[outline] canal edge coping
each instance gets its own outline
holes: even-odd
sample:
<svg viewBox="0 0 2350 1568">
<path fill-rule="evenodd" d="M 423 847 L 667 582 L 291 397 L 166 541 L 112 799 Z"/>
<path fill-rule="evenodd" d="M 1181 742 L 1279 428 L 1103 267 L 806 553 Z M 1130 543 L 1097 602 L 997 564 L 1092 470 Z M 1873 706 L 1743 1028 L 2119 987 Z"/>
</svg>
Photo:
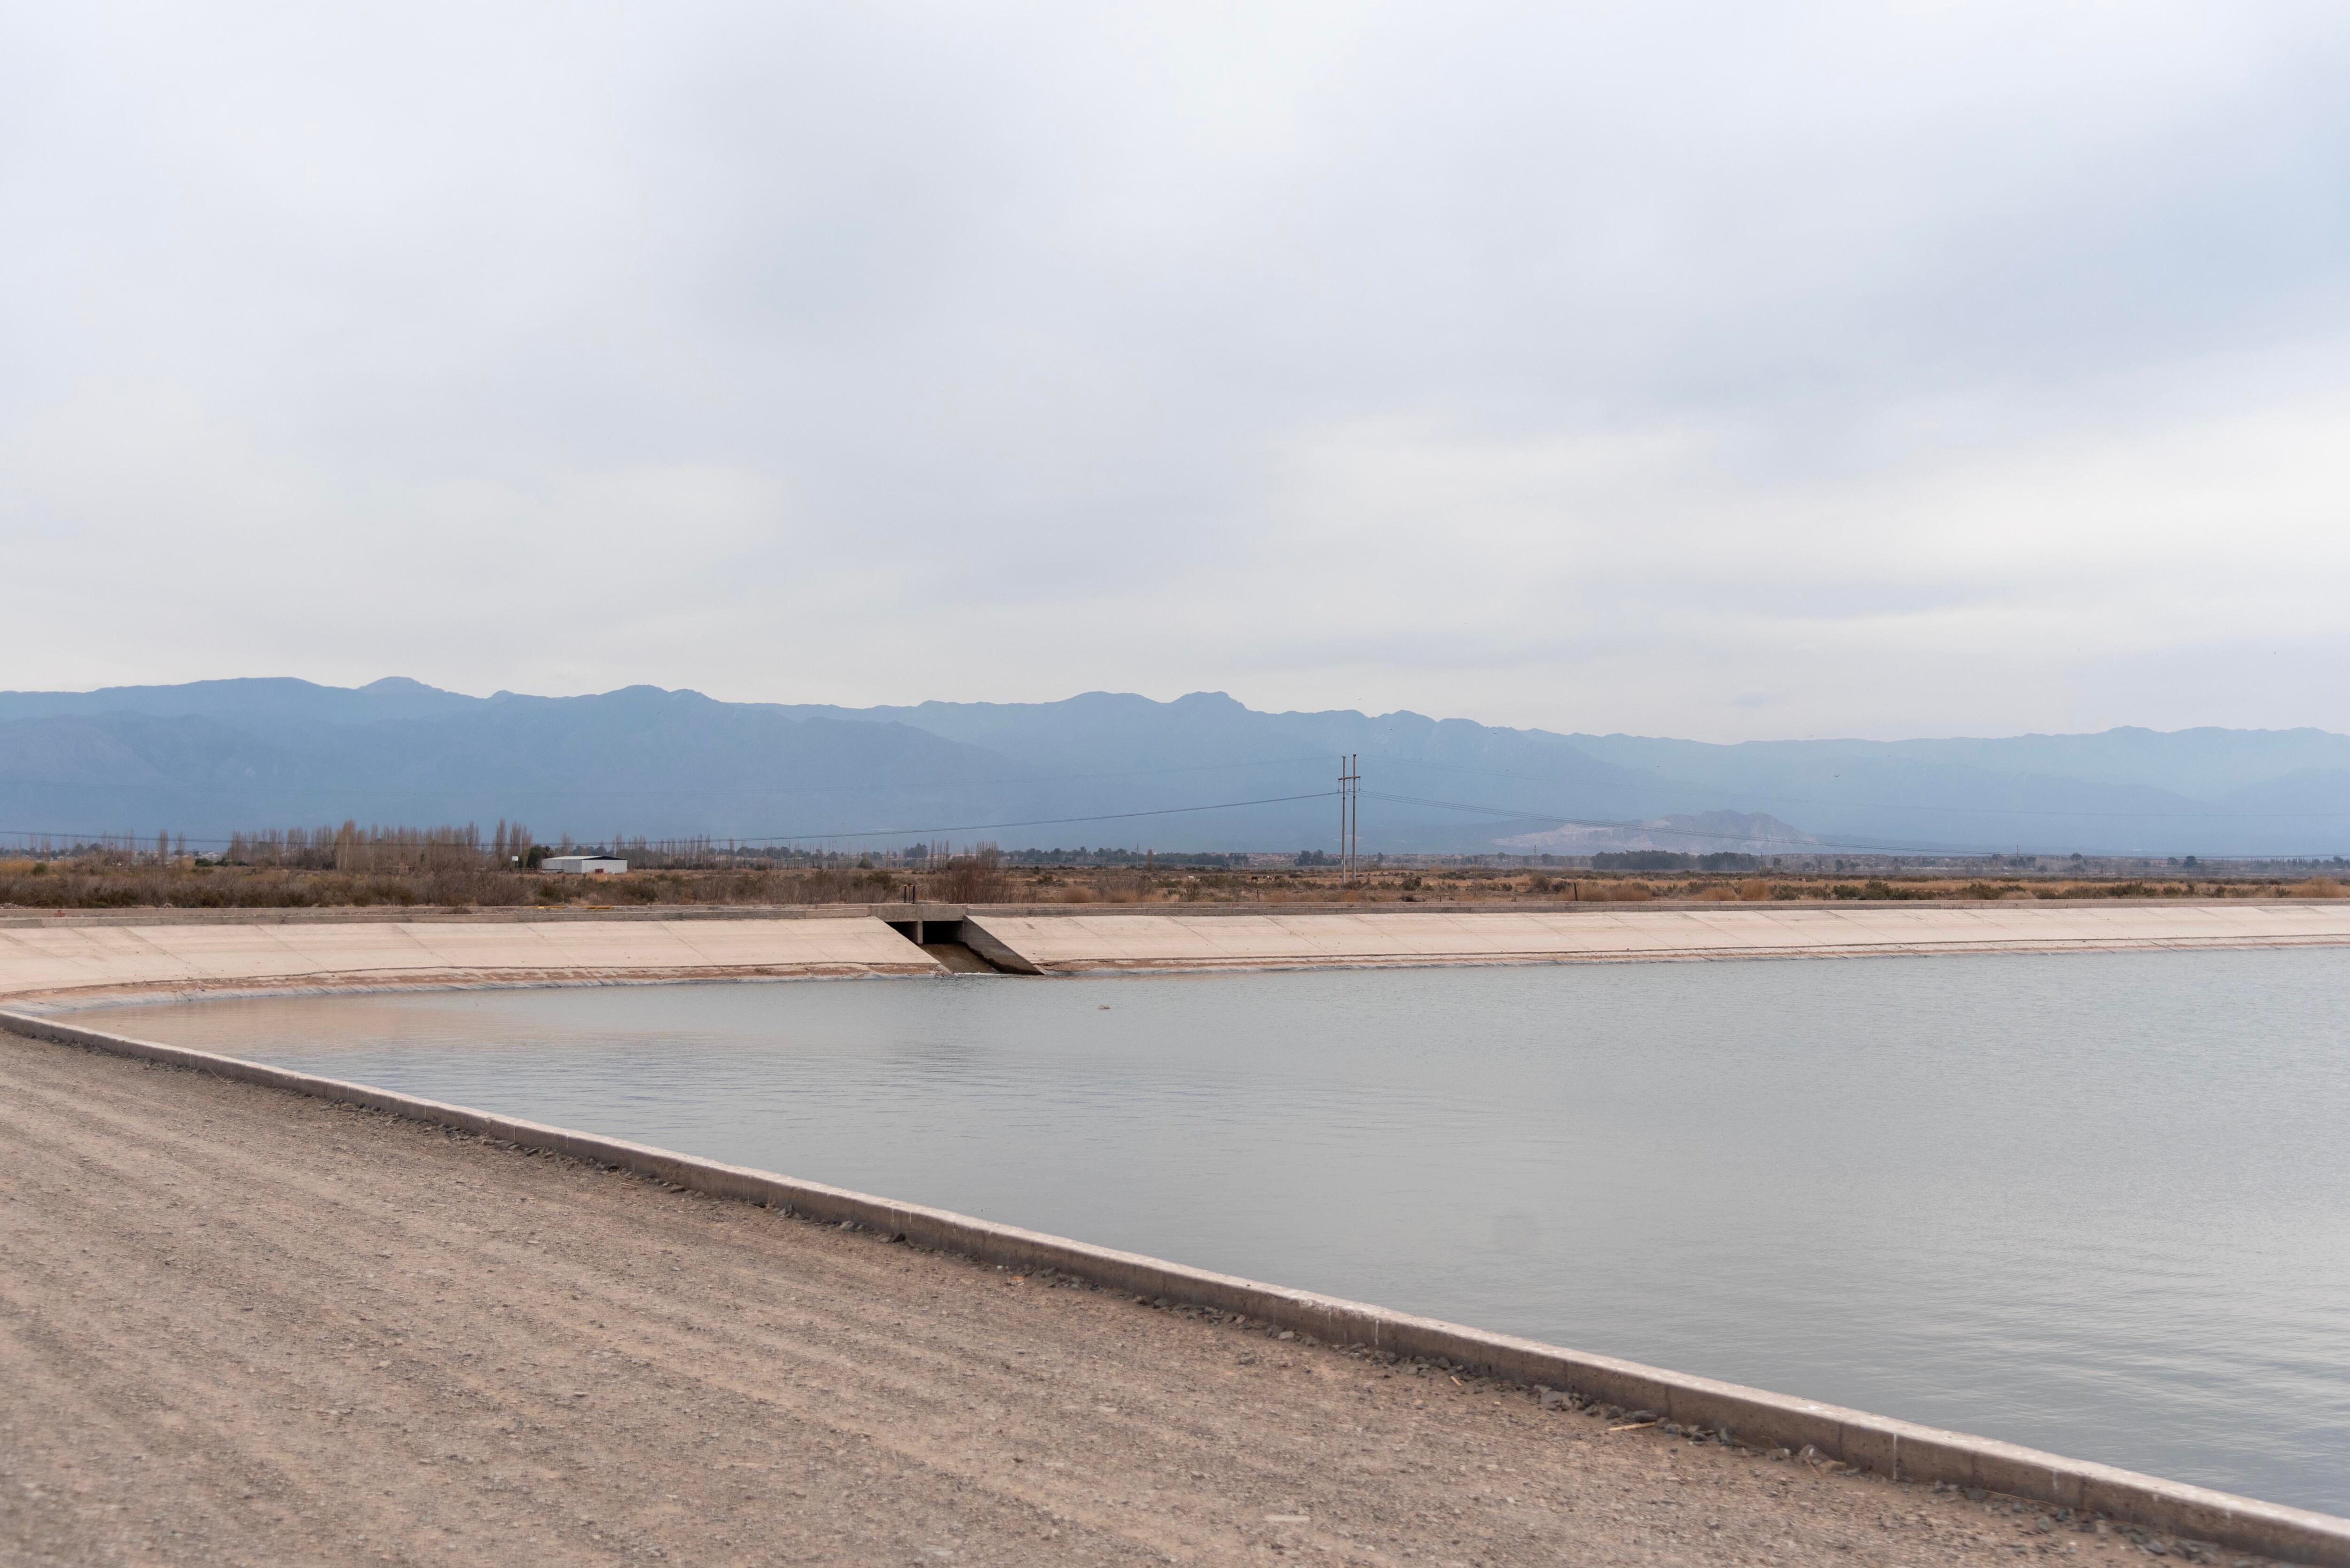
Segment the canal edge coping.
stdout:
<svg viewBox="0 0 2350 1568">
<path fill-rule="evenodd" d="M 870 1229 L 927 1247 L 1022 1270 L 1053 1268 L 1121 1293 L 1220 1308 L 1340 1345 L 1447 1360 L 1518 1382 L 1567 1390 L 1686 1425 L 1730 1428 L 1742 1443 L 1814 1449 L 1828 1459 L 1894 1480 L 1979 1488 L 2317 1568 L 2350 1568 L 2350 1519 L 2252 1499 L 2002 1442 L 1201 1269 L 922 1206 L 192 1048 L 188 1049 L 0 1009 L 0 1029 L 23 1037 L 145 1060 L 369 1109 L 650 1177 L 691 1190 Z"/>
</svg>

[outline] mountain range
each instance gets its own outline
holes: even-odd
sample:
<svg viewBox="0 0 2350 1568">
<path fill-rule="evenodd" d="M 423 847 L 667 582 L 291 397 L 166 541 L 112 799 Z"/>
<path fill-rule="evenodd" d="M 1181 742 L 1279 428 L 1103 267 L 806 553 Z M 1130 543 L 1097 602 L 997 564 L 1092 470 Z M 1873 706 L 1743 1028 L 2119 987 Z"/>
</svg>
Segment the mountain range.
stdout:
<svg viewBox="0 0 2350 1568">
<path fill-rule="evenodd" d="M 1258 712 L 1219 692 L 1163 701 L 1099 691 L 1046 703 L 945 703 L 867 708 L 729 702 L 643 685 L 586 697 L 467 696 L 395 677 L 351 690 L 273 677 L 70 692 L 0 692 L 0 835 L 184 834 L 198 842 L 259 826 L 525 820 L 542 839 L 689 836 L 882 847 L 931 839 L 1034 846 L 1294 850 L 1334 844 L 1337 757 L 1360 756 L 1364 852 L 1588 852 L 1624 846 L 1695 849 L 2329 856 L 2350 851 L 2350 738 L 2323 731 L 2142 730 L 1985 739 L 1710 742 L 1504 728 L 1406 712 Z"/>
</svg>

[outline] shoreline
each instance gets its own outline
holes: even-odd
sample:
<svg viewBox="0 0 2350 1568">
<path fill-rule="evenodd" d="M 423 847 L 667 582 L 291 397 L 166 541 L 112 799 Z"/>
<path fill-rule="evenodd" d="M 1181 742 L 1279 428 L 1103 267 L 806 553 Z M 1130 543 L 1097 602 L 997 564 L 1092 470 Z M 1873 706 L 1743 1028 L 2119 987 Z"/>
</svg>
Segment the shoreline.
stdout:
<svg viewBox="0 0 2350 1568">
<path fill-rule="evenodd" d="M 1728 1431 L 1741 1446 L 1798 1449 L 1887 1480 L 1995 1493 L 2293 1562 L 2350 1565 L 2350 1521 L 1898 1420 L 1226 1275 L 951 1213 L 639 1145 L 33 1016 L 0 1012 L 0 1030 L 39 1041 L 144 1060 L 373 1111 L 658 1180 L 673 1188 L 855 1229 L 1009 1269 L 1073 1277 L 1118 1293 L 1237 1315 L 1372 1358 L 1432 1360 L 1523 1386 L 1548 1389 L 1566 1402 L 1631 1414 L 1706 1433 Z"/>
<path fill-rule="evenodd" d="M 547 973 L 402 979 L 359 975 L 214 983 L 160 981 L 128 986 L 11 994 L 0 992 L 0 1006 L 36 1018 L 55 1018 L 137 1005 L 200 1002 L 514 991 L 945 979 L 950 971 L 889 972 L 868 969 L 811 967 L 786 970 L 710 969 L 567 975 Z M 1501 969 L 1658 963 L 1864 961 L 1904 959 L 2038 956 L 2056 958 L 2159 951 L 2281 951 L 2350 946 L 2350 941 L 2328 939 L 2302 941 L 2099 943 L 2078 945 L 1960 946 L 1811 951 L 1768 949 L 1667 951 L 1558 957 L 1421 958 L 1102 963 L 1057 967 L 1031 976 L 1000 970 L 989 979 L 1205 979 L 1233 975 L 1421 969 Z"/>
<path fill-rule="evenodd" d="M 526 919 L 512 913 L 432 919 L 0 921 L 0 1002 L 79 1007 L 101 998 L 301 990 L 944 974 L 950 964 L 1021 974 L 1195 973 L 1285 970 L 2144 950 L 2223 950 L 2350 945 L 2350 901 L 2217 902 L 2155 904 L 1773 906 L 1711 904 L 1666 908 L 1589 905 L 1549 909 L 1320 908 L 1287 912 L 1246 908 L 884 905 L 826 907 L 824 912 L 702 911 L 686 918 L 633 910 Z"/>
</svg>

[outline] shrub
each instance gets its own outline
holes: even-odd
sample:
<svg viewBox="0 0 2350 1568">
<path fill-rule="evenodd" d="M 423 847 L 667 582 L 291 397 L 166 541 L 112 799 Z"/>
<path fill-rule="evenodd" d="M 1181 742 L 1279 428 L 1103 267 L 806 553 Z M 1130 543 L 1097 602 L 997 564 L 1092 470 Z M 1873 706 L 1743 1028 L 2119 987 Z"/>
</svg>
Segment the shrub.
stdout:
<svg viewBox="0 0 2350 1568">
<path fill-rule="evenodd" d="M 1603 852 L 1593 855 L 1592 861 L 1595 869 L 1609 870 L 1659 871 L 1689 868 L 1697 865 L 1697 857 L 1690 855 L 1653 849 Z"/>
<path fill-rule="evenodd" d="M 992 844 L 967 855 L 955 857 L 948 860 L 944 875 L 937 878 L 931 891 L 942 902 L 965 904 L 1000 902 L 1005 898 L 1009 883 L 1002 869 L 1000 852 Z"/>
</svg>

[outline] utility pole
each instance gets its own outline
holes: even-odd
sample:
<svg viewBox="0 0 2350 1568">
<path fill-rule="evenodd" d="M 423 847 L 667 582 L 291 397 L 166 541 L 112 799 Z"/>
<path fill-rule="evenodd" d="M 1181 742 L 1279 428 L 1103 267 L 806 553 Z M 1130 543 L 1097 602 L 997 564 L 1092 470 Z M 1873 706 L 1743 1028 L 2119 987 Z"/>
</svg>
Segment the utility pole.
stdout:
<svg viewBox="0 0 2350 1568">
<path fill-rule="evenodd" d="M 1357 862 L 1356 846 L 1359 785 L 1358 754 L 1350 754 L 1341 758 L 1341 773 L 1338 779 L 1341 805 L 1341 828 L 1339 839 L 1339 858 L 1342 874 L 1342 886 L 1351 885 L 1355 877 Z"/>
</svg>

